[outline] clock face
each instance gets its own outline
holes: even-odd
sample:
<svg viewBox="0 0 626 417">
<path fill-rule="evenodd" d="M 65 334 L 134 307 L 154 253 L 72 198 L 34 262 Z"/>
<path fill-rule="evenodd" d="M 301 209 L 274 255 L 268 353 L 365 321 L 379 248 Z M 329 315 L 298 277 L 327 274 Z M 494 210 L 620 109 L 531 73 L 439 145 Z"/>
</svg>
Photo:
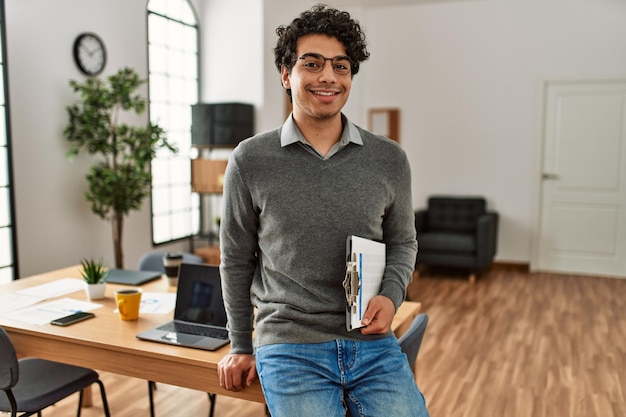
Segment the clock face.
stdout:
<svg viewBox="0 0 626 417">
<path fill-rule="evenodd" d="M 106 61 L 106 52 L 103 41 L 96 35 L 92 33 L 83 33 L 76 38 L 73 51 L 75 61 L 79 69 L 86 75 L 96 75 L 103 71 Z"/>
</svg>

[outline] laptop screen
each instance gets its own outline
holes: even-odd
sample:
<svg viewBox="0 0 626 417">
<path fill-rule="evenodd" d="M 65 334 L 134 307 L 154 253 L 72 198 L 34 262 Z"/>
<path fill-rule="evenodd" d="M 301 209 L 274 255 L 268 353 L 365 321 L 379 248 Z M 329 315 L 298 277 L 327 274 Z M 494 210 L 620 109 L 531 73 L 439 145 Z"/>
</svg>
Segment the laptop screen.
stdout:
<svg viewBox="0 0 626 417">
<path fill-rule="evenodd" d="M 224 308 L 219 271 L 219 267 L 202 264 L 195 264 L 181 263 L 179 273 L 176 304 L 174 319 L 196 323 L 212 325 L 222 327 L 226 327 L 226 313 Z"/>
</svg>

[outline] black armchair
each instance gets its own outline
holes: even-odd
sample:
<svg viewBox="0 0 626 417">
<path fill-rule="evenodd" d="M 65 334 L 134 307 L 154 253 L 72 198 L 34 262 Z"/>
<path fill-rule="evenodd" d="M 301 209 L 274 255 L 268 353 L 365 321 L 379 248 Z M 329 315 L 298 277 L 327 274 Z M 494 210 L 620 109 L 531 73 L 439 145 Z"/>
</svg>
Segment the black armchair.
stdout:
<svg viewBox="0 0 626 417">
<path fill-rule="evenodd" d="M 443 196 L 431 196 L 428 200 L 428 207 L 415 211 L 415 225 L 417 233 L 418 247 L 418 253 L 416 263 L 416 271 L 422 265 L 428 265 L 469 269 L 470 273 L 469 280 L 474 283 L 477 272 L 490 266 L 497 252 L 498 213 L 487 210 L 485 198 L 481 197 Z"/>
</svg>

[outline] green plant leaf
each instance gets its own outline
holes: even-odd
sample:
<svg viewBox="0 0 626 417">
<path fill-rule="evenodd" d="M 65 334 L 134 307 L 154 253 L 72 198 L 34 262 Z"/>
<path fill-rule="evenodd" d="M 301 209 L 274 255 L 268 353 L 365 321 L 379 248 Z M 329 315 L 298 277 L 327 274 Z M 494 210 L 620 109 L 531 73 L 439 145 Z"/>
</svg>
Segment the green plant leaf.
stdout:
<svg viewBox="0 0 626 417">
<path fill-rule="evenodd" d="M 81 260 L 82 267 L 80 271 L 81 275 L 87 284 L 96 284 L 105 282 L 106 278 L 108 274 L 108 269 L 102 260 L 96 260 L 92 258 L 85 258 Z"/>
</svg>

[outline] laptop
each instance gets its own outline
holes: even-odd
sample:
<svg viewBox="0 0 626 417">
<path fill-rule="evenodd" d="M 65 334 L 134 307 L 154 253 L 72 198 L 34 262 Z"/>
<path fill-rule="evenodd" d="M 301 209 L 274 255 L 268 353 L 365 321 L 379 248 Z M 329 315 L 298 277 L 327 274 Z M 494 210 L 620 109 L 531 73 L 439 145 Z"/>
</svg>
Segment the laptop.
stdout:
<svg viewBox="0 0 626 417">
<path fill-rule="evenodd" d="M 174 319 L 164 324 L 140 333 L 136 335 L 137 339 L 207 350 L 216 350 L 229 343 L 228 334 L 226 327 L 226 314 L 222 296 L 219 267 L 205 264 L 195 264 L 182 262 L 179 268 L 177 292 L 174 315 Z"/>
<path fill-rule="evenodd" d="M 106 278 L 106 282 L 111 283 L 137 286 L 159 278 L 163 275 L 163 271 L 156 271 L 115 269 L 110 269 Z"/>
</svg>

